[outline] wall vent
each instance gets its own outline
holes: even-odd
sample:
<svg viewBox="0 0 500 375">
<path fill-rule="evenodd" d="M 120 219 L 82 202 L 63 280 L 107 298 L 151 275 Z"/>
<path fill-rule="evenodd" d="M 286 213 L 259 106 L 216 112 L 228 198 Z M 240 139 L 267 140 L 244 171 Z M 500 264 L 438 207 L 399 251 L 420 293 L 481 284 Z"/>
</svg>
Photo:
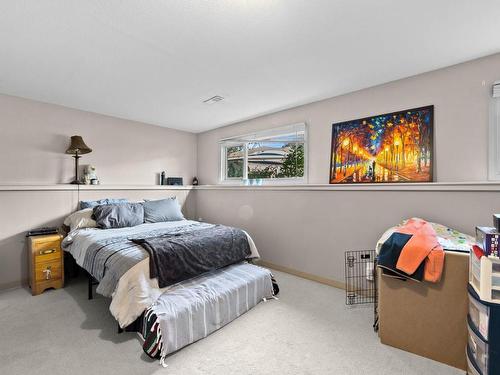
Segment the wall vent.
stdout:
<svg viewBox="0 0 500 375">
<path fill-rule="evenodd" d="M 495 81 L 493 85 L 493 94 L 492 92 L 493 98 L 499 98 L 500 96 L 500 81 Z"/>
<path fill-rule="evenodd" d="M 213 104 L 221 101 L 225 99 L 222 96 L 216 95 L 203 101 L 203 103 L 209 104 Z"/>
</svg>

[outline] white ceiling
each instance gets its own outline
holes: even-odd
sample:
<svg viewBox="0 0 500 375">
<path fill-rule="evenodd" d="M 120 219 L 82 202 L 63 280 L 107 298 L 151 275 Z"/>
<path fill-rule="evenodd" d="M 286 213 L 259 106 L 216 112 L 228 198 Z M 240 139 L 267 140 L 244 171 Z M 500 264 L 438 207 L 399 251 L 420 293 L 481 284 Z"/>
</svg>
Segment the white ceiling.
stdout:
<svg viewBox="0 0 500 375">
<path fill-rule="evenodd" d="M 492 0 L 163 0 L 0 0 L 0 92 L 99 113 L 195 132 L 199 132 L 279 110 L 356 90 L 461 62 L 500 51 L 499 23 L 500 17 L 500 0 Z M 214 95 L 224 96 L 224 101 L 209 105 L 201 102 Z"/>
</svg>

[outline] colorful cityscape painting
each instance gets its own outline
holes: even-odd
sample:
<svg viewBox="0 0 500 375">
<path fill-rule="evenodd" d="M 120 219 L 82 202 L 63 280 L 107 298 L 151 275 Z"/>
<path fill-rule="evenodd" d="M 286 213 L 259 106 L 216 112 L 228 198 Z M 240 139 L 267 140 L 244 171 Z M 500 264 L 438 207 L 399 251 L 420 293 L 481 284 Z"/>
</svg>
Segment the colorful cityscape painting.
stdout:
<svg viewBox="0 0 500 375">
<path fill-rule="evenodd" d="M 348 183 L 429 182 L 433 180 L 433 106 L 418 108 L 333 124 L 332 129 L 332 136 L 330 178 L 330 184 Z"/>
</svg>

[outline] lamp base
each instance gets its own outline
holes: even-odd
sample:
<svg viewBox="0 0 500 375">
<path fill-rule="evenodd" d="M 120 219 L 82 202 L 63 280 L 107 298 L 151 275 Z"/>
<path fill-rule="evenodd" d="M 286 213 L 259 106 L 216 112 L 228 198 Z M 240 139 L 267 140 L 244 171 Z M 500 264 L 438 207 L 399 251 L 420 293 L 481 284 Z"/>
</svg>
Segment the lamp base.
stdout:
<svg viewBox="0 0 500 375">
<path fill-rule="evenodd" d="M 81 157 L 78 152 L 78 149 L 73 157 L 75 160 L 75 179 L 70 183 L 73 184 L 79 185 L 84 184 L 80 181 L 79 174 L 79 160 Z"/>
</svg>

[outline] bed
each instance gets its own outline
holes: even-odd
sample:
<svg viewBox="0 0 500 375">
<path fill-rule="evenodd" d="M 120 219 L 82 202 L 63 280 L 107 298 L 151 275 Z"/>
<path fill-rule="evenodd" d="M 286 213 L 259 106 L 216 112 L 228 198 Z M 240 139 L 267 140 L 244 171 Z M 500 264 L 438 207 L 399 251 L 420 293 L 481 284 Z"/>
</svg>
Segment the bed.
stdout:
<svg viewBox="0 0 500 375">
<path fill-rule="evenodd" d="M 249 248 L 248 256 L 242 261 L 160 288 L 158 278 L 150 278 L 150 257 L 144 246 L 136 242 L 136 238 L 181 238 L 187 234 L 211 228 L 215 225 L 189 220 L 178 220 L 165 222 L 147 223 L 130 227 L 112 229 L 80 228 L 70 231 L 63 241 L 62 246 L 74 259 L 76 263 L 97 281 L 97 293 L 111 298 L 110 311 L 121 328 L 132 327 L 141 334 L 144 340 L 143 350 L 152 357 L 164 359 L 166 355 L 206 336 L 233 320 L 263 300 L 274 297 L 279 289 L 270 271 L 251 263 L 260 257 L 252 238 L 244 231 Z M 198 326 L 192 322 L 203 321 L 203 327 Z M 195 307 L 203 306 L 202 312 Z"/>
</svg>

